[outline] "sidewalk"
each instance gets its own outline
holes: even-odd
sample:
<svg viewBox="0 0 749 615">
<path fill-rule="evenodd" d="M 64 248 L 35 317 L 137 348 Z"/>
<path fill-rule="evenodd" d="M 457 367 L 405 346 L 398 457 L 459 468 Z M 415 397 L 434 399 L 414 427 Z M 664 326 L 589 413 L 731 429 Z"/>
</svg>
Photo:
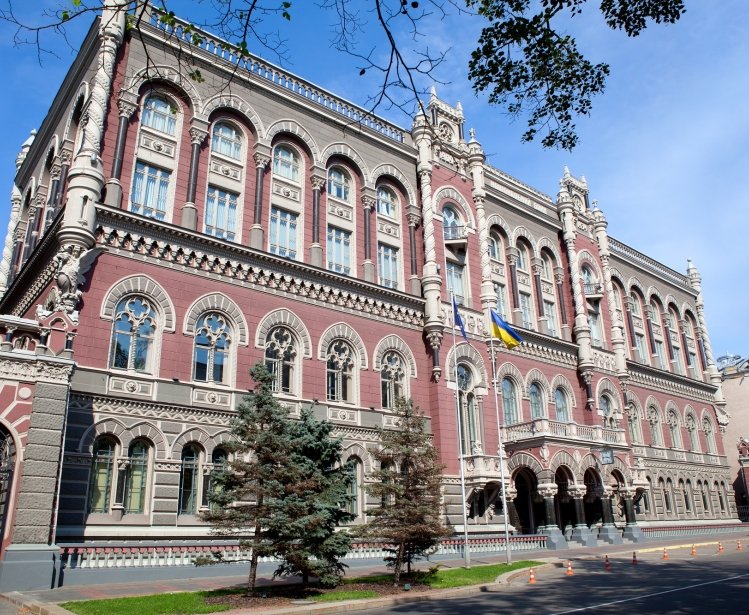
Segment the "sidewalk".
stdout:
<svg viewBox="0 0 749 615">
<path fill-rule="evenodd" d="M 25 612 L 54 615 L 62 615 L 69 612 L 55 605 L 69 601 L 114 598 L 176 592 L 208 590 L 240 586 L 246 584 L 246 575 L 220 577 L 182 579 L 63 587 L 49 590 L 41 590 L 0 594 L 0 607 L 5 607 L 9 601 Z M 728 534 L 686 536 L 672 539 L 655 539 L 639 545 L 607 545 L 585 548 L 573 548 L 557 551 L 541 550 L 512 553 L 513 561 L 528 560 L 532 559 L 547 562 L 574 561 L 605 557 L 630 556 L 635 551 L 639 554 L 652 554 L 666 547 L 670 550 L 691 549 L 693 543 L 699 549 L 717 545 L 718 541 L 723 542 L 727 550 L 736 548 L 736 540 L 741 540 L 749 550 L 749 525 L 746 529 Z M 347 573 L 349 577 L 384 573 L 388 571 L 382 560 L 367 562 L 352 561 Z M 502 563 L 506 560 L 505 554 L 501 552 L 494 554 L 477 554 L 471 558 L 471 565 Z M 330 613 L 336 612 L 336 603 L 328 603 L 315 608 L 305 606 L 282 610 L 289 613 L 322 612 Z M 357 606 L 370 608 L 387 606 L 403 599 L 403 597 L 377 599 L 375 604 L 367 600 L 357 601 Z M 258 585 L 278 584 L 283 582 L 294 583 L 297 579 L 271 581 L 272 568 L 270 564 L 259 576 Z M 439 563 L 445 568 L 464 567 L 464 559 L 440 559 Z M 457 590 L 432 591 L 427 599 L 440 599 Z M 462 593 L 480 591 L 479 586 L 459 589 Z M 428 567 L 428 562 L 421 562 L 421 567 Z M 344 610 L 352 610 L 350 602 Z M 0 608 L 0 615 L 8 611 Z M 390 602 L 383 605 L 383 600 Z"/>
</svg>

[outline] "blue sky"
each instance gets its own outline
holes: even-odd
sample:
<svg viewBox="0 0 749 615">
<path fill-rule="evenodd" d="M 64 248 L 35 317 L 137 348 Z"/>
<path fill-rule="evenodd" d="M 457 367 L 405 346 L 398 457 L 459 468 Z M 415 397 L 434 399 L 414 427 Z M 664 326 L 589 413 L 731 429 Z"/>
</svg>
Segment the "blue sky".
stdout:
<svg viewBox="0 0 749 615">
<path fill-rule="evenodd" d="M 607 216 L 611 235 L 682 273 L 690 257 L 702 274 L 709 329 L 716 357 L 729 352 L 749 356 L 749 329 L 743 316 L 749 301 L 749 276 L 741 248 L 749 232 L 749 192 L 744 180 L 749 174 L 749 4 L 744 0 L 687 0 L 688 12 L 677 25 L 653 27 L 635 40 L 607 29 L 595 11 L 590 11 L 569 25 L 590 60 L 608 62 L 612 67 L 606 93 L 594 101 L 592 116 L 578 120 L 580 143 L 573 153 L 542 150 L 539 145 L 519 143 L 525 125 L 522 119 L 514 122 L 473 93 L 465 76 L 468 58 L 481 23 L 465 17 L 422 24 L 431 49 L 450 50 L 439 74 L 438 96 L 451 103 L 462 102 L 468 128 L 473 126 L 491 164 L 554 196 L 565 164 L 575 176 L 586 176 L 592 196 Z M 5 233 L 16 154 L 31 129 L 39 126 L 74 56 L 59 39 L 49 38 L 46 43 L 57 50 L 59 58 L 46 57 L 40 67 L 35 48 L 12 46 L 12 30 L 4 23 L 0 25 L 0 55 L 4 68 L 5 95 L 0 98 L 0 114 L 7 119 L 0 147 L 0 183 L 7 195 L 0 203 L 1 233 Z M 309 0 L 293 4 L 291 24 L 278 22 L 289 48 L 288 69 L 360 105 L 376 87 L 373 73 L 358 77 L 359 63 L 329 48 L 331 15 L 315 8 Z M 178 14 L 189 15 L 196 3 L 185 1 L 172 4 Z M 81 41 L 88 24 L 71 27 L 71 41 Z M 362 51 L 368 50 L 373 42 L 364 36 L 360 42 Z M 385 114 L 406 127 L 406 120 L 391 113 Z M 16 6 L 28 11 L 23 1 L 15 0 Z"/>
</svg>

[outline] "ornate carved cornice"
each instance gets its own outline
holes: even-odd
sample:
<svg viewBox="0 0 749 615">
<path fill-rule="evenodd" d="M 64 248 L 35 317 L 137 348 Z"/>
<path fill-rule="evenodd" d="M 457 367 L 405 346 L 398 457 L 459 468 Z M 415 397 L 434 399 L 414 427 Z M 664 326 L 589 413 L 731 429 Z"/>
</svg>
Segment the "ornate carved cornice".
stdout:
<svg viewBox="0 0 749 615">
<path fill-rule="evenodd" d="M 71 361 L 36 357 L 25 358 L 14 356 L 10 358 L 0 358 L 0 371 L 4 378 L 22 381 L 51 383 L 58 384 L 68 384 L 75 364 Z"/>
<path fill-rule="evenodd" d="M 356 279 L 336 280 L 328 279 L 325 273 L 316 270 L 303 263 L 280 259 L 270 254 L 227 242 L 218 242 L 213 238 L 162 225 L 152 219 L 135 216 L 123 210 L 101 207 L 98 214 L 97 245 L 111 252 L 123 255 L 137 255 L 139 260 L 170 267 L 178 266 L 181 270 L 243 286 L 259 291 L 290 296 L 350 313 L 365 314 L 370 317 L 420 329 L 424 321 L 424 301 L 416 297 L 369 284 Z"/>
<path fill-rule="evenodd" d="M 630 376 L 630 386 L 636 386 L 653 389 L 691 399 L 698 400 L 713 405 L 716 388 L 710 384 L 689 379 L 685 377 L 670 373 L 666 373 L 628 360 L 627 365 Z"/>
</svg>

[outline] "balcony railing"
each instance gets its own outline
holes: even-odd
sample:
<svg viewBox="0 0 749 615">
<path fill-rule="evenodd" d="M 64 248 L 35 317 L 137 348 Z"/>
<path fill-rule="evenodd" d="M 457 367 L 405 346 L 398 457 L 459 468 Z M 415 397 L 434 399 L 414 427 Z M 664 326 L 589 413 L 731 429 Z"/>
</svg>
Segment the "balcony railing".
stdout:
<svg viewBox="0 0 749 615">
<path fill-rule="evenodd" d="M 463 225 L 452 225 L 443 227 L 443 235 L 444 239 L 450 241 L 461 240 L 466 237 L 466 227 Z"/>
<path fill-rule="evenodd" d="M 603 295 L 603 285 L 600 283 L 584 283 L 583 287 L 585 295 L 589 297 L 599 297 Z"/>
<path fill-rule="evenodd" d="M 536 419 L 532 421 L 507 426 L 503 427 L 503 438 L 506 443 L 516 442 L 533 438 L 546 437 L 561 439 L 566 439 L 605 444 L 625 444 L 626 442 L 624 430 L 606 428 L 599 426 L 582 425 L 575 423 L 568 423 L 546 419 Z"/>
</svg>

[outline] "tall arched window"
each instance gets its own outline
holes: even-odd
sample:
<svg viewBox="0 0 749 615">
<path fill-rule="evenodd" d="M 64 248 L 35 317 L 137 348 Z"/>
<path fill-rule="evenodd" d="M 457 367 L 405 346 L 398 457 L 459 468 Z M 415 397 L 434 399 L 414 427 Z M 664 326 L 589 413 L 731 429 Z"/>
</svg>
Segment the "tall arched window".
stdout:
<svg viewBox="0 0 749 615">
<path fill-rule="evenodd" d="M 392 218 L 397 218 L 397 208 L 398 200 L 394 192 L 390 188 L 384 187 L 379 187 L 377 190 L 377 212 L 382 215 Z"/>
<path fill-rule="evenodd" d="M 500 236 L 496 231 L 492 231 L 489 236 L 489 254 L 490 258 L 497 261 L 503 261 L 502 248 L 502 241 Z"/>
<path fill-rule="evenodd" d="M 274 148 L 273 163 L 273 173 L 278 176 L 295 182 L 299 182 L 300 166 L 299 155 L 292 149 L 284 145 L 279 145 Z"/>
<path fill-rule="evenodd" d="M 692 511 L 692 490 L 691 483 L 688 479 L 685 484 L 683 480 L 680 480 L 679 485 L 682 491 L 685 510 L 688 513 Z"/>
<path fill-rule="evenodd" d="M 353 383 L 354 353 L 350 345 L 343 340 L 334 340 L 328 348 L 327 361 L 327 401 L 334 401 L 352 403 L 354 399 Z"/>
<path fill-rule="evenodd" d="M 405 397 L 404 388 L 405 374 L 404 363 L 400 355 L 393 351 L 389 351 L 383 357 L 381 369 L 381 382 L 382 408 L 391 409 L 394 407 L 396 399 L 400 397 Z"/>
<path fill-rule="evenodd" d="M 293 380 L 294 372 L 294 366 L 297 354 L 295 338 L 290 330 L 285 327 L 276 327 L 267 334 L 265 350 L 265 361 L 266 367 L 272 377 L 272 390 L 276 393 L 292 393 L 294 386 Z"/>
<path fill-rule="evenodd" d="M 715 436 L 712 422 L 707 417 L 703 421 L 703 430 L 705 434 L 706 443 L 707 447 L 707 452 L 711 454 L 716 454 L 717 450 Z"/>
<path fill-rule="evenodd" d="M 562 422 L 569 422 L 570 419 L 569 414 L 567 397 L 563 389 L 560 387 L 555 390 L 555 404 L 556 420 Z"/>
<path fill-rule="evenodd" d="M 349 465 L 349 476 L 348 493 L 349 497 L 347 505 L 347 512 L 356 517 L 359 517 L 361 513 L 361 498 L 360 494 L 362 478 L 362 463 L 358 458 L 354 457 L 348 460 Z"/>
<path fill-rule="evenodd" d="M 631 404 L 628 406 L 629 410 L 627 417 L 627 422 L 631 443 L 642 443 L 641 418 L 640 413 L 634 405 Z"/>
<path fill-rule="evenodd" d="M 678 415 L 674 410 L 670 410 L 668 414 L 668 423 L 671 442 L 671 446 L 674 448 L 682 448 L 681 431 Z"/>
<path fill-rule="evenodd" d="M 524 244 L 519 242 L 517 245 L 518 258 L 517 259 L 517 269 L 523 271 L 529 271 L 529 266 L 528 253 L 527 249 Z"/>
<path fill-rule="evenodd" d="M 148 482 L 149 444 L 142 440 L 137 440 L 130 445 L 128 453 L 128 463 L 126 471 L 126 478 L 124 496 L 124 512 L 131 514 L 143 514 L 145 511 L 146 497 Z"/>
<path fill-rule="evenodd" d="M 656 446 L 663 446 L 663 438 L 661 422 L 659 412 L 656 407 L 650 407 L 648 410 L 648 420 L 651 432 L 651 445 Z"/>
<path fill-rule="evenodd" d="M 687 413 L 685 420 L 685 424 L 689 437 L 690 451 L 699 453 L 701 449 L 697 432 L 697 424 L 694 416 L 690 413 Z"/>
<path fill-rule="evenodd" d="M 205 505 L 208 506 L 210 505 L 215 512 L 219 509 L 216 504 L 211 505 L 210 498 L 215 494 L 220 493 L 221 487 L 217 481 L 217 477 L 226 471 L 228 466 L 228 454 L 223 448 L 215 448 L 211 456 L 212 468 L 210 474 Z"/>
<path fill-rule="evenodd" d="M 544 414 L 543 405 L 543 397 L 541 387 L 535 382 L 530 385 L 528 390 L 530 401 L 531 418 L 534 419 L 543 418 Z"/>
<path fill-rule="evenodd" d="M 89 490 L 89 513 L 109 513 L 111 497 L 113 486 L 114 467 L 117 444 L 111 436 L 101 436 L 94 442 L 92 464 L 90 473 Z"/>
<path fill-rule="evenodd" d="M 179 514 L 184 515 L 193 515 L 197 513 L 199 488 L 201 451 L 195 444 L 188 444 L 183 449 L 181 459 L 182 462 L 181 467 L 179 493 Z"/>
<path fill-rule="evenodd" d="M 331 167 L 328 172 L 328 195 L 338 199 L 349 202 L 350 198 L 351 180 L 349 175 L 342 167 Z"/>
<path fill-rule="evenodd" d="M 611 400 L 608 395 L 604 394 L 599 397 L 599 406 L 601 413 L 603 416 L 603 423 L 605 428 L 616 428 L 616 420 L 614 416 Z"/>
<path fill-rule="evenodd" d="M 458 364 L 457 373 L 458 395 L 462 437 L 462 455 L 468 455 L 478 451 L 481 438 L 477 402 L 474 391 L 475 383 L 473 373 L 469 366 L 464 364 Z"/>
<path fill-rule="evenodd" d="M 213 128 L 211 145 L 213 152 L 241 161 L 242 149 L 242 133 L 233 125 L 227 122 L 219 121 L 214 124 Z"/>
<path fill-rule="evenodd" d="M 165 98 L 163 96 L 152 94 L 147 97 L 143 106 L 143 111 L 141 119 L 141 124 L 152 129 L 169 135 L 174 136 L 176 131 L 176 126 L 177 108 Z"/>
<path fill-rule="evenodd" d="M 517 423 L 519 419 L 517 408 L 516 388 L 514 382 L 509 378 L 505 377 L 502 382 L 502 399 L 504 424 L 507 425 Z"/>
<path fill-rule="evenodd" d="M 196 325 L 194 359 L 194 370 L 193 377 L 195 381 L 225 383 L 228 376 L 228 360 L 232 334 L 231 329 L 223 315 L 214 312 L 205 314 L 199 318 Z"/>
<path fill-rule="evenodd" d="M 460 239 L 463 235 L 463 222 L 454 206 L 450 205 L 446 205 L 442 210 L 443 222 L 443 231 L 444 239 L 449 240 Z"/>
<path fill-rule="evenodd" d="M 123 299 L 119 302 L 115 311 L 110 366 L 116 368 L 134 370 L 140 372 L 152 372 L 153 345 L 156 329 L 156 317 L 154 309 L 148 299 L 138 296 L 131 296 Z"/>
</svg>

